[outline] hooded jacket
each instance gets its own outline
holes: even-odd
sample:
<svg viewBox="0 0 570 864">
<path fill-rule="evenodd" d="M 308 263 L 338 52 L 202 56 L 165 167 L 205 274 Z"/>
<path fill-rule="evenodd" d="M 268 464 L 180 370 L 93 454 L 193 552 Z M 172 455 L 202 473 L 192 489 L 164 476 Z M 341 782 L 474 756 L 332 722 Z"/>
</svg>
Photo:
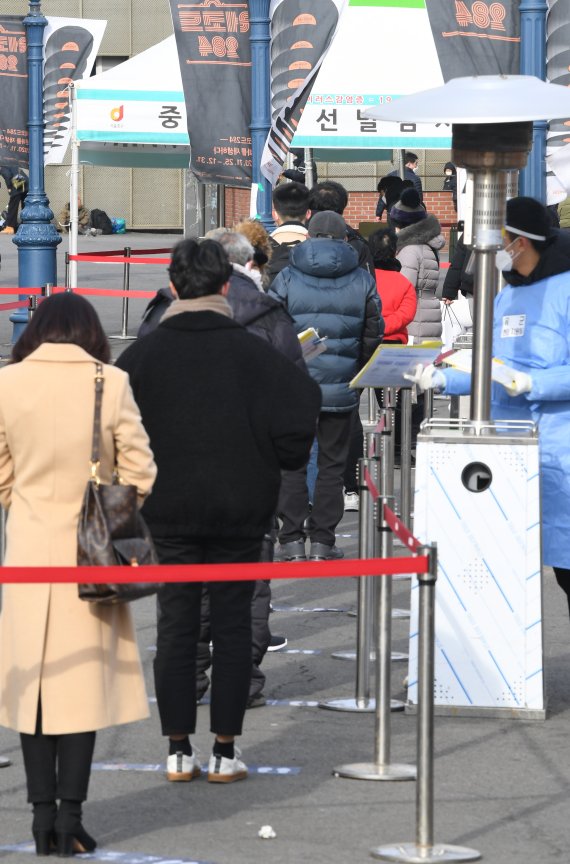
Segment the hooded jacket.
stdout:
<svg viewBox="0 0 570 864">
<path fill-rule="evenodd" d="M 417 343 L 426 339 L 439 339 L 442 332 L 441 305 L 435 294 L 439 280 L 439 252 L 445 244 L 439 221 L 434 215 L 428 214 L 425 219 L 401 229 L 397 236 L 397 258 L 402 265 L 401 272 L 415 287 L 418 303 L 416 313 L 413 320 L 408 327 L 408 333 Z"/>
<path fill-rule="evenodd" d="M 349 388 L 348 384 L 361 367 L 370 357 L 382 339 L 384 326 L 375 280 L 359 265 L 356 251 L 345 241 L 325 238 L 310 238 L 292 249 L 290 266 L 281 271 L 269 289 L 269 294 L 283 303 L 293 318 L 296 330 L 300 332 L 309 327 L 315 327 L 321 337 L 326 337 L 326 351 L 307 362 L 309 373 L 320 386 L 323 398 L 322 412 L 349 412 L 359 404 L 358 392 Z"/>
<path fill-rule="evenodd" d="M 555 240 L 544 251 L 536 268 L 529 276 L 523 277 L 514 270 L 502 273 L 508 283 L 494 300 L 493 339 L 493 356 L 510 366 L 531 375 L 532 389 L 528 392 L 512 398 L 500 384 L 493 382 L 491 394 L 491 414 L 494 419 L 531 420 L 538 424 L 539 432 L 542 500 L 543 554 L 544 564 L 570 569 L 570 447 L 568 441 L 568 429 L 570 425 L 570 271 L 570 259 L 565 251 L 565 244 L 556 238 L 561 232 L 553 232 Z M 469 392 L 470 376 L 448 368 L 444 373 L 446 380 L 445 392 L 452 395 Z"/>
</svg>

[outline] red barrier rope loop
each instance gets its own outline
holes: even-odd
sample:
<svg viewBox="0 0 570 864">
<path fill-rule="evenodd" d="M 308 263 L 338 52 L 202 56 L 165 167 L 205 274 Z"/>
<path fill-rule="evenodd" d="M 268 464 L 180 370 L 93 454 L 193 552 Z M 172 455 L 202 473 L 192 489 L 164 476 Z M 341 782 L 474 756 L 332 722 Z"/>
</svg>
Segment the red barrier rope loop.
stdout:
<svg viewBox="0 0 570 864">
<path fill-rule="evenodd" d="M 165 582 L 245 581 L 263 579 L 320 578 L 337 578 L 367 575 L 386 575 L 424 573 L 429 572 L 429 556 L 413 556 L 382 559 L 346 559 L 331 561 L 221 564 L 153 565 L 138 567 L 119 566 L 103 567 L 0 567 L 0 584 L 42 583 L 70 583 L 85 582 L 90 583 Z"/>
</svg>

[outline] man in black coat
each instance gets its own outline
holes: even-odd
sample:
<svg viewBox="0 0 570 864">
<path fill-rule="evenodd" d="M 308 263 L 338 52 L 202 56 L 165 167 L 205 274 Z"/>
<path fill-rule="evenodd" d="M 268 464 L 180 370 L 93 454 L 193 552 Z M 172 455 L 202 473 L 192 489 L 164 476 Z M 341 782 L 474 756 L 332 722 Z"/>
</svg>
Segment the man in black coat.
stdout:
<svg viewBox="0 0 570 864">
<path fill-rule="evenodd" d="M 247 562 L 259 561 L 262 542 L 276 508 L 282 469 L 298 469 L 307 462 L 320 407 L 320 390 L 302 370 L 233 320 L 226 295 L 232 268 L 219 242 L 184 240 L 174 248 L 170 268 L 170 288 L 176 296 L 155 331 L 131 345 L 116 364 L 128 372 L 159 470 L 156 485 L 143 510 L 155 540 L 161 562 L 175 564 Z M 201 583 L 168 583 L 161 589 L 155 665 L 155 686 L 163 733 L 171 739 L 166 773 L 169 780 L 190 780 L 201 772 L 189 739 L 196 722 L 196 646 L 199 638 Z M 254 581 L 238 582 L 209 582 L 213 651 L 211 726 L 216 738 L 208 767 L 209 782 L 230 782 L 247 777 L 247 769 L 234 748 L 234 737 L 240 735 L 249 692 L 251 668 L 251 603 Z"/>
</svg>

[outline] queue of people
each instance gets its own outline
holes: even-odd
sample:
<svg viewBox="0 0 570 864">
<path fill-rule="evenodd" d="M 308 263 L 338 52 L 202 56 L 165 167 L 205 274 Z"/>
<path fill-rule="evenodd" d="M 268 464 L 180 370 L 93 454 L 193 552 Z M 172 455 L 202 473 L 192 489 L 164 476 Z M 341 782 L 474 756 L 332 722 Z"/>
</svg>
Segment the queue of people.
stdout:
<svg viewBox="0 0 570 864">
<path fill-rule="evenodd" d="M 334 537 L 344 509 L 343 492 L 362 443 L 358 394 L 348 384 L 382 341 L 401 344 L 439 334 L 432 310 L 443 239 L 437 218 L 426 211 L 415 188 L 403 187 L 390 210 L 391 227 L 377 231 L 367 244 L 343 219 L 349 196 L 341 185 L 325 181 L 311 190 L 294 181 L 274 190 L 278 229 L 268 238 L 257 225 L 242 223 L 240 230 L 218 229 L 201 241 L 185 239 L 174 247 L 165 286 L 150 303 L 137 340 L 111 366 L 109 346 L 96 313 L 86 300 L 69 292 L 45 299 L 13 349 L 11 363 L 0 371 L 0 503 L 8 510 L 5 564 L 23 566 L 75 566 L 77 522 L 89 469 L 95 364 L 102 364 L 104 380 L 100 474 L 105 483 L 116 473 L 135 488 L 162 564 L 248 563 L 272 560 L 277 536 L 283 560 L 332 560 L 342 556 Z M 148 705 L 129 605 L 95 606 L 80 601 L 75 584 L 6 585 L 0 621 L 0 724 L 20 733 L 36 853 L 66 855 L 93 852 L 97 842 L 82 825 L 97 730 L 148 718 Z M 247 778 L 248 768 L 237 745 L 247 708 L 263 704 L 264 676 L 259 667 L 269 643 L 269 584 L 248 582 L 166 583 L 158 591 L 154 680 L 162 733 L 166 742 L 166 779 L 191 783 L 203 771 L 193 744 L 202 677 L 209 666 L 211 751 L 206 770 L 208 782 L 226 784 Z M 507 287 L 496 299 L 493 353 L 519 371 L 516 387 L 508 392 L 493 384 L 493 416 L 534 419 L 540 428 L 545 562 L 552 565 L 570 604 L 570 566 L 567 517 L 570 507 L 570 462 L 563 433 L 570 414 L 569 245 L 564 232 L 552 229 L 545 208 L 533 199 L 519 198 L 508 203 L 506 225 Z M 417 386 L 464 393 L 469 382 L 459 373 L 429 367 L 415 370 Z M 308 326 L 316 327 L 328 350 L 304 363 L 297 335 Z M 310 479 L 310 452 L 316 452 L 316 478 Z M 32 524 L 36 543 L 27 542 Z"/>
</svg>

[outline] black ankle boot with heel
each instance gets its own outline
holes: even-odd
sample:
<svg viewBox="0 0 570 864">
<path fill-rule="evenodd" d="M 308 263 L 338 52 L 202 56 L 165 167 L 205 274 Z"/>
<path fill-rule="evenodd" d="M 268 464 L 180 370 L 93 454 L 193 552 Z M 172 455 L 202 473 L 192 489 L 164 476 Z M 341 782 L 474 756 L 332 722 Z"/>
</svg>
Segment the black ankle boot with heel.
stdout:
<svg viewBox="0 0 570 864">
<path fill-rule="evenodd" d="M 97 845 L 95 839 L 89 835 L 82 825 L 82 813 L 81 802 L 75 801 L 61 800 L 55 823 L 56 853 L 59 857 L 70 857 L 75 854 L 79 854 L 94 851 Z"/>
<path fill-rule="evenodd" d="M 49 802 L 41 802 L 33 804 L 33 816 L 32 831 L 37 855 L 42 856 L 49 855 L 55 848 L 55 835 L 54 826 L 57 813 L 57 806 L 55 801 Z"/>
</svg>

